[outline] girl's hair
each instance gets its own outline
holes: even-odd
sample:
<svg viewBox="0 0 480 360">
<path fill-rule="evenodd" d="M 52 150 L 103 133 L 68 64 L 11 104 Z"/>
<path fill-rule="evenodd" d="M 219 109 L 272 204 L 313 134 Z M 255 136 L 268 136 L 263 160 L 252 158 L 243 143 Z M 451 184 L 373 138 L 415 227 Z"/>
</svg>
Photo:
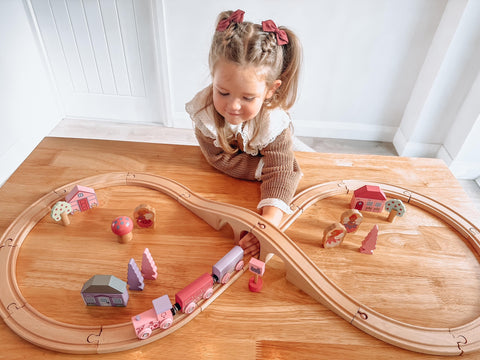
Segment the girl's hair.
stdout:
<svg viewBox="0 0 480 360">
<path fill-rule="evenodd" d="M 264 73 L 267 86 L 271 86 L 277 78 L 282 81 L 281 85 L 270 99 L 266 100 L 258 116 L 250 121 L 255 121 L 254 126 L 256 130 L 254 135 L 250 141 L 254 139 L 263 123 L 261 120 L 267 111 L 279 107 L 285 110 L 291 108 L 296 101 L 302 50 L 301 45 L 296 35 L 286 27 L 280 26 L 279 29 L 286 32 L 288 39 L 288 44 L 278 46 L 276 33 L 263 31 L 261 25 L 248 22 L 231 22 L 225 31 L 215 31 L 209 54 L 209 67 L 212 75 L 219 60 L 225 60 L 243 66 L 250 66 L 261 67 Z M 230 153 L 234 153 L 238 150 L 230 145 L 227 137 L 224 118 L 214 109 L 218 140 L 224 150 Z M 226 11 L 219 14 L 216 24 L 228 18 L 234 12 Z M 207 99 L 205 106 L 213 105 L 213 87 Z"/>
</svg>

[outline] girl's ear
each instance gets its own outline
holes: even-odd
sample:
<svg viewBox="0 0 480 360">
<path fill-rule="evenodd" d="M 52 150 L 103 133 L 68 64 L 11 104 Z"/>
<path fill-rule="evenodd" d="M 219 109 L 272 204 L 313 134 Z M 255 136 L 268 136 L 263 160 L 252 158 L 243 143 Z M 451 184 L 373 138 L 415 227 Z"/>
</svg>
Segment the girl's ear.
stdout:
<svg viewBox="0 0 480 360">
<path fill-rule="evenodd" d="M 265 98 L 268 99 L 269 99 L 273 96 L 277 89 L 281 86 L 282 82 L 282 81 L 278 79 L 276 80 L 275 80 L 268 90 Z"/>
</svg>

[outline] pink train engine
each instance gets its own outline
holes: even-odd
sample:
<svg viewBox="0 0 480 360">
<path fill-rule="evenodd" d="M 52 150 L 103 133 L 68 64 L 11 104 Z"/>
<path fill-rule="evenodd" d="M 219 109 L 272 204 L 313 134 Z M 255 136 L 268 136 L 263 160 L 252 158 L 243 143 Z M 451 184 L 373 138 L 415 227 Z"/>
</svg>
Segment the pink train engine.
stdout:
<svg viewBox="0 0 480 360">
<path fill-rule="evenodd" d="M 212 267 L 212 275 L 215 281 L 224 284 L 228 282 L 234 270 L 238 271 L 242 269 L 244 265 L 243 259 L 244 251 L 240 246 L 236 246 L 231 250 L 221 259 Z"/>
<path fill-rule="evenodd" d="M 172 325 L 173 321 L 173 315 L 175 314 L 175 310 L 172 306 L 167 294 L 152 301 L 154 307 L 138 315 L 132 317 L 132 323 L 135 329 L 136 334 L 139 339 L 146 339 L 151 335 L 152 331 L 159 328 L 166 329 Z"/>
</svg>

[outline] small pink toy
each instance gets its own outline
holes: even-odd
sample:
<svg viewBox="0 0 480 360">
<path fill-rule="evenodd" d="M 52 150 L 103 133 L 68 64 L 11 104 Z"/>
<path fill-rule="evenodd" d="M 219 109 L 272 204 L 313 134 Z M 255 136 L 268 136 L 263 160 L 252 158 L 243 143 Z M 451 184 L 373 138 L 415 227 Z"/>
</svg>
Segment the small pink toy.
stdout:
<svg viewBox="0 0 480 360">
<path fill-rule="evenodd" d="M 324 230 L 323 243 L 324 248 L 330 248 L 338 246 L 341 244 L 347 232 L 345 226 L 340 223 L 335 223 L 333 224 L 332 224 Z"/>
<path fill-rule="evenodd" d="M 249 262 L 249 271 L 250 271 L 256 275 L 252 277 L 249 280 L 249 290 L 253 292 L 260 292 L 263 286 L 263 281 L 261 277 L 264 273 L 265 269 L 265 263 L 255 258 L 251 258 Z"/>
<path fill-rule="evenodd" d="M 80 185 L 76 185 L 65 197 L 66 202 L 70 203 L 72 207 L 74 213 L 77 211 L 84 211 L 88 210 L 93 207 L 98 205 L 98 201 L 94 189 Z"/>
<path fill-rule="evenodd" d="M 143 275 L 144 279 L 152 280 L 156 279 L 158 275 L 157 271 L 157 267 L 150 252 L 148 248 L 145 248 L 144 252 L 142 256 L 142 267 L 141 271 Z"/>
<path fill-rule="evenodd" d="M 127 216 L 122 216 L 118 217 L 113 221 L 111 225 L 111 229 L 114 234 L 118 235 L 119 239 L 119 242 L 124 243 L 131 241 L 133 236 L 132 237 L 133 224 L 132 219 Z"/>
<path fill-rule="evenodd" d="M 152 333 L 152 331 L 159 328 L 164 330 L 170 327 L 173 322 L 173 318 L 172 305 L 167 295 L 163 295 L 163 296 L 153 300 L 153 308 L 131 318 L 137 337 L 142 340 L 147 339 Z"/>
<path fill-rule="evenodd" d="M 345 226 L 347 233 L 352 233 L 358 230 L 359 227 L 363 219 L 363 215 L 358 210 L 354 209 L 352 209 L 345 211 L 341 216 L 341 223 Z"/>
<path fill-rule="evenodd" d="M 359 249 L 360 252 L 366 254 L 373 254 L 373 250 L 376 248 L 376 244 L 378 235 L 378 227 L 379 226 L 375 225 L 374 226 L 362 242 L 362 244 L 360 248 Z"/>
<path fill-rule="evenodd" d="M 378 212 L 379 213 L 383 211 L 384 205 L 386 201 L 386 197 L 384 193 L 379 186 L 371 185 L 365 185 L 354 191 L 351 201 L 350 207 L 357 210 L 362 211 Z"/>
</svg>

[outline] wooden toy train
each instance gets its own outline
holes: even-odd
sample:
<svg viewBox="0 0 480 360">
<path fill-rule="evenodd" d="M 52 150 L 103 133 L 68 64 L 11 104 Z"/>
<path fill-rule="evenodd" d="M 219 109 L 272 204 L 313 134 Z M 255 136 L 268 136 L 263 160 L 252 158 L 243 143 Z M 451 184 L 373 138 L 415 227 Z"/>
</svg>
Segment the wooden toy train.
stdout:
<svg viewBox="0 0 480 360">
<path fill-rule="evenodd" d="M 173 324 L 174 318 L 178 311 L 188 314 L 192 313 L 196 308 L 199 301 L 203 299 L 207 299 L 211 297 L 214 290 L 213 288 L 215 283 L 226 284 L 230 279 L 233 272 L 242 270 L 244 266 L 243 256 L 245 251 L 239 246 L 235 246 L 212 267 L 212 274 L 205 273 L 181 290 L 176 293 L 175 298 L 175 304 L 172 305 L 167 294 L 153 300 L 153 308 L 150 309 L 138 315 L 132 317 L 132 321 L 136 334 L 139 339 L 146 339 L 151 335 L 153 330 L 160 329 L 167 329 Z"/>
</svg>

